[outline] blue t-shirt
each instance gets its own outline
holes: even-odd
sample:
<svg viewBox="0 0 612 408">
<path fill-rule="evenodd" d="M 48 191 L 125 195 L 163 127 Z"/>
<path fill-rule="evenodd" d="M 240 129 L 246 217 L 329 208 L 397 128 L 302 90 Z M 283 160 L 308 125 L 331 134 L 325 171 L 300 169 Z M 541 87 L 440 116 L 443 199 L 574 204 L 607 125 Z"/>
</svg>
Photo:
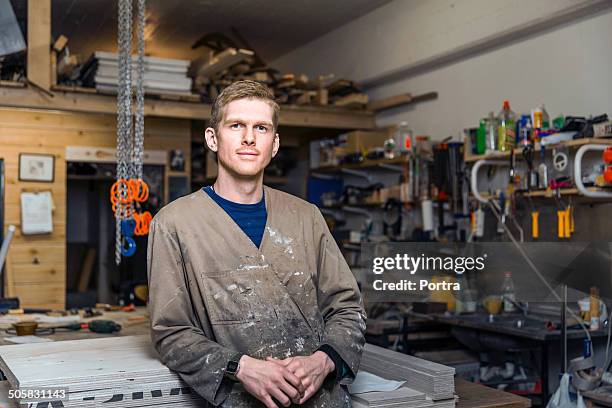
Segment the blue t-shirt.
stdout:
<svg viewBox="0 0 612 408">
<path fill-rule="evenodd" d="M 236 203 L 223 198 L 216 193 L 210 185 L 202 188 L 219 206 L 223 208 L 226 212 L 259 249 L 261 243 L 267 219 L 267 212 L 265 204 L 265 197 L 263 196 L 259 203 L 251 204 L 246 204 Z"/>
</svg>

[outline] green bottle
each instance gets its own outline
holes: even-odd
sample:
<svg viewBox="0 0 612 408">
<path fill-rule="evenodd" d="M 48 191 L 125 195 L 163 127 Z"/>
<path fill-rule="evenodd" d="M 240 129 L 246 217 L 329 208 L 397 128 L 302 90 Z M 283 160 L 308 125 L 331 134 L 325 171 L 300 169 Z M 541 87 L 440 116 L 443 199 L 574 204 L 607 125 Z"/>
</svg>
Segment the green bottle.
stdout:
<svg viewBox="0 0 612 408">
<path fill-rule="evenodd" d="M 515 147 L 516 143 L 516 133 L 515 129 L 516 119 L 516 115 L 510 108 L 509 100 L 504 100 L 502 109 L 498 115 L 498 147 L 499 151 L 509 151 Z"/>
<path fill-rule="evenodd" d="M 481 118 L 477 132 L 476 139 L 476 154 L 484 154 L 486 150 L 486 135 L 487 131 L 486 126 L 486 120 Z"/>
</svg>

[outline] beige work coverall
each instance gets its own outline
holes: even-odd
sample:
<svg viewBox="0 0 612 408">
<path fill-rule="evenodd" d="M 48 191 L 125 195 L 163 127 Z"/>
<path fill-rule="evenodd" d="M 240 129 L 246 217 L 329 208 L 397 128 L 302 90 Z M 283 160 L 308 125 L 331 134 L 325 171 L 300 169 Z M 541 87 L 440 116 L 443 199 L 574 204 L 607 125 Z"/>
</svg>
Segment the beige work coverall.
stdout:
<svg viewBox="0 0 612 408">
<path fill-rule="evenodd" d="M 286 193 L 264 186 L 267 220 L 260 248 L 256 247 L 250 239 L 220 206 L 201 190 L 179 199 L 164 207 L 155 217 L 150 227 L 148 251 L 149 305 L 152 341 L 163 363 L 179 374 L 181 378 L 209 403 L 229 407 L 260 407 L 264 405 L 246 392 L 240 384 L 224 379 L 224 372 L 230 358 L 238 351 L 259 359 L 310 355 L 324 344 L 331 346 L 344 359 L 351 374 L 339 383 L 329 379 L 304 407 L 350 407 L 350 401 L 345 384 L 350 383 L 358 369 L 364 344 L 365 316 L 361 297 L 354 277 L 329 231 L 321 214 L 314 205 Z"/>
</svg>

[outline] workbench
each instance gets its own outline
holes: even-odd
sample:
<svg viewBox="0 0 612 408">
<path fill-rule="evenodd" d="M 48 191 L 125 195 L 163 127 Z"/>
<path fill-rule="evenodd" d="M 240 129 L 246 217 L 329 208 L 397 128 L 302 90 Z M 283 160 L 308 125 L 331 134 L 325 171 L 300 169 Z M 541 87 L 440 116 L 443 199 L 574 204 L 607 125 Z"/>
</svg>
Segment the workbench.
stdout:
<svg viewBox="0 0 612 408">
<path fill-rule="evenodd" d="M 455 384 L 458 398 L 457 408 L 527 408 L 531 406 L 530 400 L 516 395 L 500 391 L 478 384 L 471 383 L 456 377 Z M 83 319 L 84 322 L 96 319 L 104 319 L 113 320 L 122 325 L 122 329 L 119 333 L 108 334 L 93 333 L 87 330 L 73 331 L 59 331 L 53 334 L 40 335 L 57 341 L 119 336 L 142 335 L 149 335 L 149 321 L 145 307 L 137 307 L 133 312 L 106 312 L 101 316 Z M 0 345 L 8 345 L 13 343 L 6 341 L 6 337 L 14 336 L 6 333 L 3 327 L 0 332 Z"/>
<path fill-rule="evenodd" d="M 460 397 L 455 408 L 527 408 L 531 406 L 531 400 L 511 393 L 501 391 L 479 384 L 473 383 L 463 379 L 455 377 L 455 388 L 456 394 Z"/>
<path fill-rule="evenodd" d="M 137 307 L 134 311 L 130 312 L 116 311 L 108 312 L 104 312 L 102 316 L 98 316 L 82 319 L 83 322 L 88 322 L 97 319 L 112 320 L 121 325 L 122 327 L 121 331 L 113 334 L 105 334 L 92 332 L 87 329 L 82 329 L 78 331 L 69 331 L 59 330 L 52 334 L 43 334 L 38 337 L 48 338 L 55 341 L 70 340 L 87 339 L 116 336 L 149 335 L 149 321 L 147 312 L 145 307 Z M 6 340 L 6 338 L 15 336 L 15 334 L 8 334 L 6 330 L 11 325 L 0 324 L 0 345 L 12 345 L 16 344 Z M 41 327 L 48 327 L 51 325 L 41 325 Z M 23 315 L 25 319 L 28 315 Z"/>
<path fill-rule="evenodd" d="M 481 344 L 493 344 L 492 337 L 482 340 L 482 333 L 499 336 L 500 347 L 502 342 L 513 345 L 506 349 L 532 348 L 540 351 L 540 358 L 539 362 L 542 385 L 541 402 L 545 404 L 559 384 L 557 373 L 561 372 L 562 359 L 558 356 L 560 352 L 561 330 L 547 330 L 544 326 L 544 322 L 537 322 L 532 318 L 522 316 L 518 314 L 508 319 L 502 316 L 495 316 L 499 320 L 488 321 L 488 316 L 481 313 L 467 315 L 441 314 L 422 314 L 409 311 L 408 315 L 457 328 L 450 332 L 465 345 L 469 347 L 466 343 Z M 585 331 L 579 329 L 567 330 L 568 348 L 568 359 L 582 355 L 583 341 L 586 337 Z M 590 331 L 594 350 L 605 346 L 606 330 Z M 515 319 L 524 319 L 525 324 L 519 328 L 514 324 L 508 324 Z"/>
</svg>

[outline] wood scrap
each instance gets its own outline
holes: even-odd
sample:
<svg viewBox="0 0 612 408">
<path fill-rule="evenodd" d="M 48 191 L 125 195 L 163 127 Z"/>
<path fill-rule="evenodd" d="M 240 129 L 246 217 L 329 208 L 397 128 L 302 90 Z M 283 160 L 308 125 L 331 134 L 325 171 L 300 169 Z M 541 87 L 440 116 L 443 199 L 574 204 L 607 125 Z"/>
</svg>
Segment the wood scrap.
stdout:
<svg viewBox="0 0 612 408">
<path fill-rule="evenodd" d="M 303 91 L 297 98 L 295 102 L 296 105 L 310 105 L 312 101 L 316 95 L 316 91 Z"/>
<path fill-rule="evenodd" d="M 331 83 L 327 88 L 330 96 L 344 96 L 353 93 L 357 93 L 361 92 L 360 86 L 356 83 L 352 81 L 344 79 L 338 79 Z"/>
<path fill-rule="evenodd" d="M 60 35 L 53 44 L 53 50 L 57 52 L 57 53 L 61 53 L 64 49 L 66 46 L 68 42 L 68 38 L 64 35 Z"/>
<path fill-rule="evenodd" d="M 334 105 L 337 106 L 349 108 L 361 108 L 365 107 L 368 103 L 369 98 L 367 94 L 359 93 L 353 93 L 348 95 L 347 95 L 337 99 L 334 101 Z"/>
<path fill-rule="evenodd" d="M 324 106 L 328 105 L 328 90 L 326 89 L 320 89 L 316 91 L 315 102 L 315 104 L 320 106 Z"/>
<path fill-rule="evenodd" d="M 378 100 L 370 102 L 367 107 L 368 109 L 376 112 L 400 106 L 419 102 L 432 99 L 436 99 L 438 95 L 436 91 L 414 96 L 410 93 L 405 93 L 396 95 Z"/>
<path fill-rule="evenodd" d="M 201 58 L 193 62 L 190 69 L 190 75 L 195 78 L 202 76 L 205 77 L 210 77 L 235 65 L 243 62 L 251 60 L 254 55 L 253 51 L 244 49 L 228 48 L 223 51 L 208 58 Z"/>
<path fill-rule="evenodd" d="M 87 251 L 84 258 L 80 272 L 79 276 L 78 287 L 77 286 L 78 292 L 86 292 L 89 286 L 90 280 L 93 270 L 94 264 L 96 257 L 96 248 L 90 247 Z"/>
</svg>

